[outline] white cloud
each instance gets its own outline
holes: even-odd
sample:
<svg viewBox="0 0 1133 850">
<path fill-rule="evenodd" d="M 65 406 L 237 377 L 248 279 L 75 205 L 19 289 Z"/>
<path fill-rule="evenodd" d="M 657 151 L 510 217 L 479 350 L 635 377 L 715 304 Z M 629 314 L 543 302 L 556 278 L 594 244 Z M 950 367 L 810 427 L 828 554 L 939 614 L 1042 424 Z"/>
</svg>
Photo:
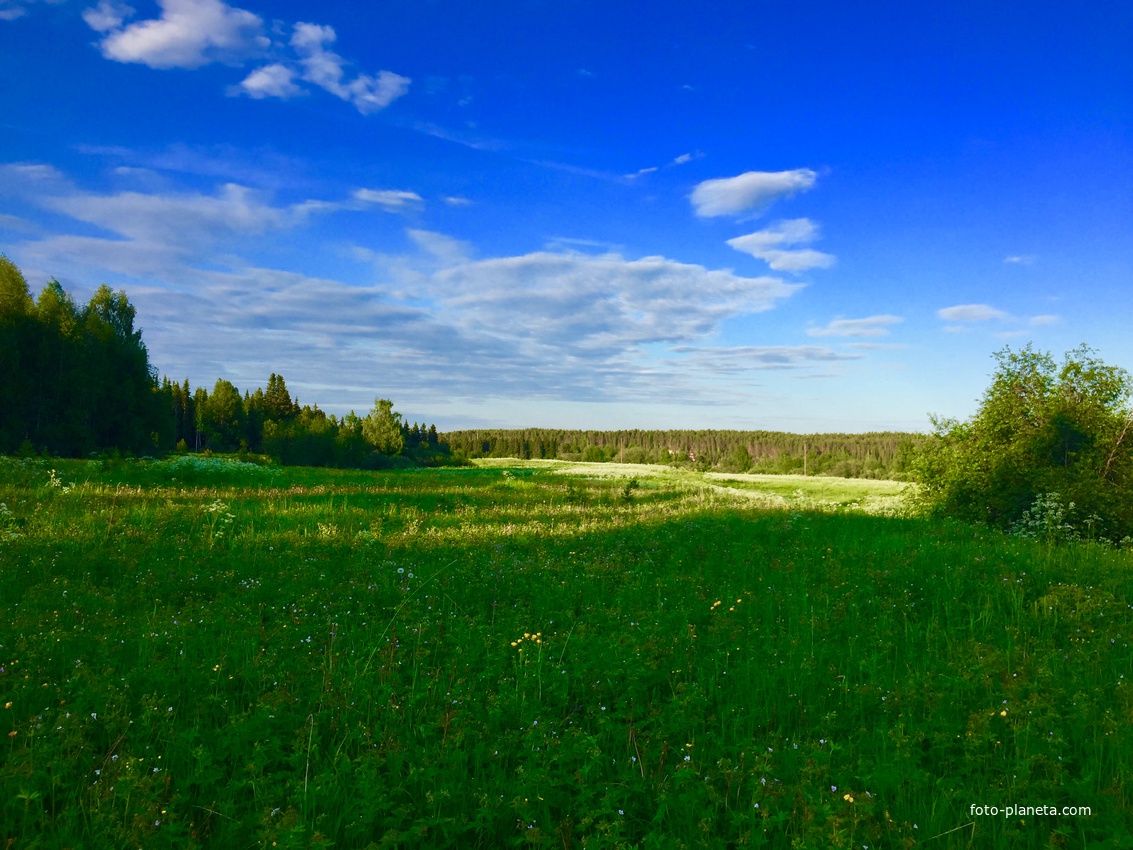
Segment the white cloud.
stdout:
<svg viewBox="0 0 1133 850">
<path fill-rule="evenodd" d="M 1009 319 L 1009 314 L 985 304 L 965 304 L 941 309 L 937 311 L 938 317 L 947 321 L 961 323 Z"/>
<path fill-rule="evenodd" d="M 1029 265 L 1033 265 L 1036 258 L 1032 255 L 1012 255 L 1004 258 L 1004 262 L 1010 264 Z"/>
<path fill-rule="evenodd" d="M 320 87 L 340 98 L 351 103 L 363 114 L 379 111 L 407 92 L 411 80 L 389 71 L 382 70 L 375 76 L 360 74 L 350 81 L 344 80 L 345 59 L 326 47 L 334 43 L 337 37 L 333 27 L 306 23 L 296 23 L 290 43 L 298 54 L 303 79 Z"/>
<path fill-rule="evenodd" d="M 557 346 L 574 352 L 617 351 L 645 343 L 693 341 L 714 332 L 725 317 L 767 311 L 802 287 L 772 277 L 744 278 L 725 270 L 711 270 L 658 256 L 629 261 L 614 253 L 595 256 L 572 253 L 537 252 L 524 255 L 481 260 L 443 269 L 433 277 L 433 296 L 459 314 L 461 325 L 493 334 L 503 334 L 534 347 Z"/>
<path fill-rule="evenodd" d="M 118 0 L 100 0 L 97 7 L 84 10 L 82 16 L 85 22 L 94 30 L 101 33 L 107 33 L 121 28 L 125 20 L 133 16 L 136 12 L 132 7 Z"/>
<path fill-rule="evenodd" d="M 11 21 L 16 20 L 26 15 L 28 11 L 27 7 L 37 2 L 37 0 L 0 0 L 0 21 Z M 68 0 L 45 0 L 49 5 L 58 5 Z"/>
<path fill-rule="evenodd" d="M 443 200 L 445 204 L 456 207 L 472 205 L 474 202 L 468 198 L 457 196 L 445 196 Z"/>
<path fill-rule="evenodd" d="M 121 0 L 101 0 L 82 14 L 89 27 L 104 35 L 99 45 L 104 56 L 115 61 L 144 64 L 154 69 L 193 69 L 216 61 L 239 65 L 254 57 L 265 55 L 272 46 L 261 17 L 246 10 L 227 5 L 223 0 L 156 0 L 162 11 L 160 17 L 126 24 L 136 11 Z M 359 73 L 348 79 L 345 59 L 328 48 L 337 38 L 333 27 L 301 22 L 294 25 L 290 44 L 295 56 L 266 64 L 250 72 L 238 85 L 228 87 L 229 95 L 244 95 L 254 98 L 292 98 L 304 92 L 296 80 L 311 83 L 352 104 L 362 114 L 376 113 L 407 92 L 411 79 L 383 69 L 375 75 Z"/>
<path fill-rule="evenodd" d="M 378 205 L 389 212 L 398 212 L 413 208 L 423 203 L 422 197 L 415 192 L 404 190 L 379 190 L 360 188 L 354 192 L 354 198 L 365 203 Z"/>
<path fill-rule="evenodd" d="M 209 386 L 219 374 L 251 388 L 270 371 L 285 372 L 290 383 L 328 384 L 325 363 L 335 363 L 332 385 L 319 403 L 370 403 L 375 389 L 402 397 L 552 399 L 713 404 L 733 400 L 736 388 L 767 368 L 793 368 L 847 357 L 818 346 L 715 348 L 709 343 L 727 319 L 772 310 L 803 287 L 774 277 L 750 277 L 658 256 L 629 259 L 618 253 L 586 254 L 563 250 L 473 260 L 474 247 L 444 234 L 418 228 L 405 232 L 418 251 L 397 257 L 356 245 L 351 255 L 373 267 L 362 282 L 320 279 L 243 258 L 244 251 L 291 262 L 312 217 L 389 201 L 395 206 L 420 204 L 420 195 L 403 190 L 362 189 L 343 199 L 279 203 L 269 195 L 231 182 L 205 192 L 86 192 L 61 175 L 26 163 L 7 167 L 0 175 L 27 202 L 73 218 L 76 232 L 27 237 L 10 251 L 24 269 L 87 285 L 108 277 L 129 291 L 157 367 Z M 727 374 L 727 386 L 711 379 Z"/>
<path fill-rule="evenodd" d="M 69 183 L 57 182 L 36 193 L 37 183 L 27 183 L 21 188 L 25 199 L 40 207 L 63 214 L 103 231 L 108 235 L 82 235 L 58 233 L 23 245 L 20 252 L 50 274 L 60 274 L 60 267 L 91 268 L 144 279 L 175 280 L 190 264 L 208 257 L 210 262 L 223 262 L 230 252 L 243 249 L 256 237 L 297 228 L 314 215 L 357 206 L 355 201 L 332 202 L 309 200 L 287 205 L 275 205 L 266 194 L 235 184 L 225 184 L 211 194 L 193 192 L 167 193 L 128 191 L 104 194 L 81 191 Z"/>
<path fill-rule="evenodd" d="M 36 191 L 41 191 L 46 184 L 66 185 L 66 177 L 52 165 L 28 162 L 16 162 L 0 165 L 0 188 L 7 184 L 15 188 L 32 188 Z"/>
<path fill-rule="evenodd" d="M 1032 326 L 1043 326 L 1056 324 L 1061 321 L 1061 316 L 1047 314 L 1045 315 L 1036 315 L 1029 320 L 1029 324 Z"/>
<path fill-rule="evenodd" d="M 753 369 L 796 369 L 809 364 L 861 359 L 863 355 L 839 353 L 827 347 L 817 346 L 747 346 L 729 347 L 677 346 L 672 349 L 675 353 L 689 355 L 691 360 L 698 368 L 715 373 L 726 372 L 738 372 Z"/>
<path fill-rule="evenodd" d="M 0 213 L 0 229 L 16 232 L 34 232 L 37 228 L 32 223 L 18 216 L 5 213 Z"/>
<path fill-rule="evenodd" d="M 285 99 L 303 94 L 304 90 L 295 83 L 296 71 L 280 63 L 274 63 L 254 70 L 237 86 L 231 87 L 229 94 L 244 94 L 255 99 L 274 97 Z"/>
<path fill-rule="evenodd" d="M 416 245 L 442 262 L 449 264 L 456 264 L 466 261 L 473 251 L 470 244 L 437 232 L 414 229 L 410 229 L 405 232 Z"/>
<path fill-rule="evenodd" d="M 695 153 L 686 153 L 678 156 L 661 166 L 644 167 L 635 172 L 624 175 L 624 178 L 631 181 L 658 171 L 663 168 L 666 169 L 686 164 L 692 160 L 701 158 L 705 155 L 698 151 Z"/>
<path fill-rule="evenodd" d="M 130 7 L 104 0 L 96 8 L 87 10 L 83 17 L 91 27 L 106 34 L 99 45 L 105 57 L 119 62 L 144 64 L 155 69 L 185 68 L 192 69 L 215 61 L 238 62 L 267 49 L 271 42 L 263 33 L 263 20 L 252 12 L 229 6 L 219 0 L 157 0 L 162 12 L 160 17 L 123 26 Z"/>
<path fill-rule="evenodd" d="M 778 199 L 813 187 L 817 179 L 817 173 L 809 169 L 797 169 L 780 172 L 748 172 L 735 177 L 705 180 L 696 186 L 689 197 L 697 216 L 708 217 L 737 214 L 751 209 L 762 210 Z"/>
<path fill-rule="evenodd" d="M 809 336 L 863 337 L 880 337 L 889 335 L 889 326 L 902 322 L 903 318 L 898 316 L 886 314 L 880 314 L 857 319 L 836 319 L 832 321 L 824 328 L 811 328 L 807 330 Z"/>
<path fill-rule="evenodd" d="M 851 342 L 846 344 L 849 348 L 861 350 L 876 350 L 878 351 L 907 349 L 908 345 L 904 343 L 855 342 Z"/>
<path fill-rule="evenodd" d="M 772 269 L 779 271 L 799 272 L 815 268 L 829 268 L 835 264 L 835 256 L 810 249 L 785 250 L 782 246 L 810 243 L 818 237 L 818 228 L 808 218 L 782 221 L 772 227 L 726 241 L 729 246 L 767 262 Z"/>
</svg>

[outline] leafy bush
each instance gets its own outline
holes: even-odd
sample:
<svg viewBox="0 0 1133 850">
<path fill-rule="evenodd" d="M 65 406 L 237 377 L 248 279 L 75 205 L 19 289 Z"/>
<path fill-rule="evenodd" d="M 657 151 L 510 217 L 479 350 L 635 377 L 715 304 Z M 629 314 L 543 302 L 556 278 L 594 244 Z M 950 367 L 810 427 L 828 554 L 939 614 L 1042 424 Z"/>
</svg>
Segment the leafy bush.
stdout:
<svg viewBox="0 0 1133 850">
<path fill-rule="evenodd" d="M 1049 494 L 1060 494 L 1061 503 L 1074 504 L 1075 510 L 1059 517 L 1060 536 L 1100 537 L 1116 540 L 1133 532 L 1133 433 L 1133 412 L 1127 409 L 1133 386 L 1129 373 L 1122 368 L 1104 365 L 1087 345 L 1068 352 L 1059 368 L 1048 353 L 1037 352 L 1029 345 L 1017 352 L 1007 347 L 995 354 L 999 366 L 975 416 L 966 422 L 934 418 L 935 434 L 921 449 L 913 465 L 913 477 L 921 485 L 920 498 L 930 512 L 1010 529 L 1030 524 L 1050 513 Z"/>
</svg>

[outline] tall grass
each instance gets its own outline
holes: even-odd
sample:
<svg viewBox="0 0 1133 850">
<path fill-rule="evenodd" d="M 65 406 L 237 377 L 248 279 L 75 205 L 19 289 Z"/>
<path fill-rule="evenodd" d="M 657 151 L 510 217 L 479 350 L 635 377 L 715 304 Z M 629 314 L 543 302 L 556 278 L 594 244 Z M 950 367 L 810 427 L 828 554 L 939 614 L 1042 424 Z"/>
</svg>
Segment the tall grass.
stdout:
<svg viewBox="0 0 1133 850">
<path fill-rule="evenodd" d="M 0 461 L 0 706 L 0 837 L 11 847 L 846 847 L 1131 847 L 1132 677 L 1129 555 L 1089 545 L 1052 547 L 957 525 L 829 510 L 774 509 L 686 478 L 592 479 L 520 467 L 371 473 L 233 466 L 218 460 L 191 469 L 160 462 L 81 463 Z M 1089 816 L 973 817 L 971 805 L 1089 806 Z"/>
</svg>

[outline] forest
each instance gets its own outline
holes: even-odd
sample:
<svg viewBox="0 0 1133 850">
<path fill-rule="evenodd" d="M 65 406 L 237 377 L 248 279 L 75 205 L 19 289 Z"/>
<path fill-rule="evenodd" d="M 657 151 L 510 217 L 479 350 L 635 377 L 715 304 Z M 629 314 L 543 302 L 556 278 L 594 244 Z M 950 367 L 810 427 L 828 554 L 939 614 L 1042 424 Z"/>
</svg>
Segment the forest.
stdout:
<svg viewBox="0 0 1133 850">
<path fill-rule="evenodd" d="M 925 434 L 890 432 L 855 434 L 797 434 L 768 431 L 711 430 L 640 430 L 592 431 L 534 428 L 513 430 L 467 430 L 442 433 L 441 438 L 456 454 L 474 458 L 488 457 L 545 458 L 576 461 L 666 464 L 741 473 L 801 474 L 905 480 L 918 447 L 926 440 Z"/>
<path fill-rule="evenodd" d="M 68 457 L 117 452 L 147 457 L 177 451 L 263 455 L 287 465 L 382 468 L 400 464 L 435 463 L 447 454 L 434 425 L 404 423 L 388 399 L 379 399 L 366 415 L 347 414 L 341 418 L 293 399 L 282 375 L 270 374 L 267 387 L 243 392 L 226 379 L 218 379 L 211 390 L 157 377 L 140 330 L 135 328 L 136 311 L 124 292 L 100 286 L 86 305 L 80 307 L 58 281 L 50 280 L 33 301 L 25 277 L 11 261 L 0 254 L 0 371 L 6 378 L 0 386 L 0 454 L 45 454 Z"/>
</svg>

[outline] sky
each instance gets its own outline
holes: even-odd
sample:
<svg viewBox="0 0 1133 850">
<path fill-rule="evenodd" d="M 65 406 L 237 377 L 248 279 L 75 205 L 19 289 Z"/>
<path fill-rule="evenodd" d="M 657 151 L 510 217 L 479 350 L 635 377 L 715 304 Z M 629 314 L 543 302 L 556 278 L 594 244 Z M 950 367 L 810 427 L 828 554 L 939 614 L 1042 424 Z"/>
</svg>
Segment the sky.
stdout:
<svg viewBox="0 0 1133 850">
<path fill-rule="evenodd" d="M 801 432 L 930 431 L 930 414 L 963 419 L 973 415 L 1003 346 L 1063 353 L 1086 342 L 1104 362 L 1133 370 L 1133 4 L 1048 2 L 656 2 L 383 0 L 369 3 L 186 0 L 0 0 L 0 250 L 22 269 L 34 294 L 54 277 L 82 304 L 100 283 L 127 291 L 157 373 L 210 389 L 219 377 L 250 391 L 278 372 L 298 400 L 340 415 L 388 397 L 407 420 L 435 422 L 440 429 L 491 427 L 770 429 Z"/>
</svg>

